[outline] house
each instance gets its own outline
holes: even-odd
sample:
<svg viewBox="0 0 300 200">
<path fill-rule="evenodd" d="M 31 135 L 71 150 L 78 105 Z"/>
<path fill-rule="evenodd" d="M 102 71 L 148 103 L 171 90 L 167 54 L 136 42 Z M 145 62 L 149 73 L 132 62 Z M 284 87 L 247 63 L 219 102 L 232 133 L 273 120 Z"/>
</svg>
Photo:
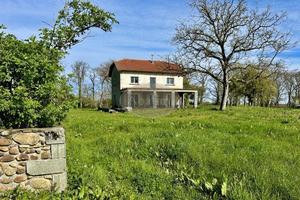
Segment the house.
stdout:
<svg viewBox="0 0 300 200">
<path fill-rule="evenodd" d="M 195 90 L 184 90 L 183 85 L 183 73 L 181 69 L 178 65 L 169 63 L 164 61 L 134 60 L 132 59 L 124 59 L 112 63 L 110 67 L 109 74 L 112 84 L 112 104 L 113 108 L 123 108 L 127 107 L 138 108 L 167 108 L 184 107 L 187 96 L 188 95 L 194 99 L 198 99 L 198 92 Z M 195 109 L 197 106 L 198 101 L 193 101 Z"/>
</svg>

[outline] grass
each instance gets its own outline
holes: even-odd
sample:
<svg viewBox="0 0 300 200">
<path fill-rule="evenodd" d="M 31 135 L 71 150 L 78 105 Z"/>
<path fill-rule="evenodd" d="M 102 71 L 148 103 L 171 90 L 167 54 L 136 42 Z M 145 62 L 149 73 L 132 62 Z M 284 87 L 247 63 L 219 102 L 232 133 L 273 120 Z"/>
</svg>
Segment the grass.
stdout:
<svg viewBox="0 0 300 200">
<path fill-rule="evenodd" d="M 230 108 L 224 112 L 216 111 L 211 106 L 195 110 L 191 109 L 171 111 L 167 110 L 159 110 L 157 115 L 151 110 L 143 111 L 139 110 L 132 113 L 124 113 L 111 114 L 88 110 L 72 110 L 64 123 L 67 133 L 67 143 L 68 165 L 71 185 L 77 182 L 79 175 L 81 185 L 97 186 L 110 195 L 120 198 L 145 199 L 210 199 L 214 198 L 245 199 L 298 199 L 300 195 L 300 110 L 261 108 Z"/>
<path fill-rule="evenodd" d="M 212 107 L 207 106 L 199 109 L 169 110 L 136 110 L 131 113 L 104 113 L 92 110 L 72 110 L 63 124 L 66 130 L 69 189 L 64 195 L 55 198 L 71 197 L 75 199 L 100 199 L 104 197 L 114 199 L 298 199 L 300 195 L 300 110 L 264 108 L 233 107 L 224 112 L 217 111 Z M 38 199 L 50 196 L 39 194 Z M 16 193 L 24 198 L 26 193 Z"/>
</svg>

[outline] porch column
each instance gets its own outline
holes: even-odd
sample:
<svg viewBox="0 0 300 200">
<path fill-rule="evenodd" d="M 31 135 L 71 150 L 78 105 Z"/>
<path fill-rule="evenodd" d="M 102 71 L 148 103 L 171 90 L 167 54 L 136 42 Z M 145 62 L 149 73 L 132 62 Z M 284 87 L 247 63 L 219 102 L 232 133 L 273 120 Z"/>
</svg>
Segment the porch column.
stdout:
<svg viewBox="0 0 300 200">
<path fill-rule="evenodd" d="M 129 90 L 127 92 L 127 107 L 132 107 L 131 102 L 132 92 L 133 91 Z"/>
<path fill-rule="evenodd" d="M 194 108 L 197 108 L 198 106 L 198 92 L 197 90 L 194 94 Z"/>
<path fill-rule="evenodd" d="M 155 89 L 153 92 L 153 108 L 157 108 L 157 93 Z"/>
<path fill-rule="evenodd" d="M 175 107 L 176 101 L 175 103 L 176 100 L 175 95 L 175 91 L 172 91 L 171 94 L 171 108 L 175 108 Z"/>
</svg>

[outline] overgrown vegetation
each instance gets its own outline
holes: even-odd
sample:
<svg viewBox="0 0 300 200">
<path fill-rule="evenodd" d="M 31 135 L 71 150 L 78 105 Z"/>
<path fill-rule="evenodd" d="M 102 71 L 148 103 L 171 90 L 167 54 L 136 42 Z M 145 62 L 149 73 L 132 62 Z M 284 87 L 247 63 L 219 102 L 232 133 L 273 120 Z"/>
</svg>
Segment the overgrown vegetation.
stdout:
<svg viewBox="0 0 300 200">
<path fill-rule="evenodd" d="M 89 110 L 73 110 L 63 124 L 67 133 L 67 154 L 69 186 L 69 190 L 62 194 L 56 194 L 57 198 L 86 199 L 100 199 L 105 197 L 115 199 L 298 199 L 300 179 L 299 175 L 300 165 L 300 116 L 298 110 L 249 107 L 231 107 L 225 112 L 217 111 L 217 107 L 206 107 L 195 110 L 190 109 L 167 112 L 163 109 L 157 117 L 148 110 L 122 114 L 110 114 Z M 20 192 L 18 193 L 10 193 L 20 199 L 27 195 L 34 195 L 30 198 L 54 198 L 55 194 L 43 194 L 39 195 Z"/>
</svg>

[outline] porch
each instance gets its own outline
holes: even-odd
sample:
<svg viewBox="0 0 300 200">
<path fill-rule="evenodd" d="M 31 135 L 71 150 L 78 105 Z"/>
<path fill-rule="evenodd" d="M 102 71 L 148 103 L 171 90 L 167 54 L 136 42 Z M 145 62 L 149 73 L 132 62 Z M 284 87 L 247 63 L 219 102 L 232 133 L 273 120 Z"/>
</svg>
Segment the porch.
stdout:
<svg viewBox="0 0 300 200">
<path fill-rule="evenodd" d="M 146 89 L 139 89 L 133 88 L 135 89 L 125 89 L 121 91 L 120 102 L 121 107 L 144 108 L 184 108 L 187 100 L 192 103 L 194 108 L 197 108 L 198 104 L 198 92 L 195 90 L 178 90 Z"/>
</svg>

